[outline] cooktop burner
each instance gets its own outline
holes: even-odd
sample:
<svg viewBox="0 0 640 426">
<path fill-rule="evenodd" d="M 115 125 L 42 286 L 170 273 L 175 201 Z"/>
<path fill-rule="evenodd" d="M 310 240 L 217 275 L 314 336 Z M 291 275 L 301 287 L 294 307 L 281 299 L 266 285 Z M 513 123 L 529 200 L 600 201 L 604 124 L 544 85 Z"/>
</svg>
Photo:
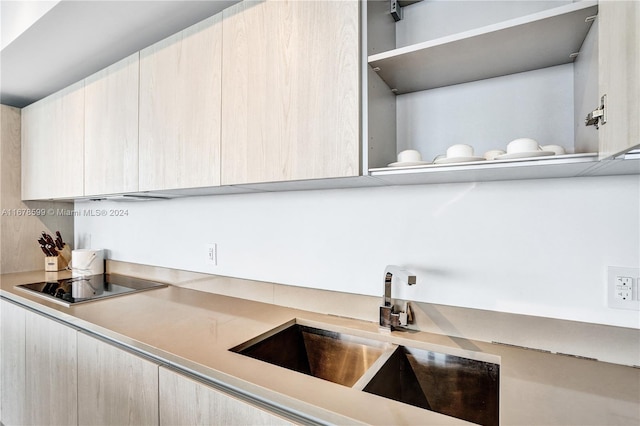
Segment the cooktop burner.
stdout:
<svg viewBox="0 0 640 426">
<path fill-rule="evenodd" d="M 107 274 L 101 274 L 82 277 L 76 277 L 54 281 L 19 285 L 15 286 L 16 288 L 27 291 L 33 294 L 64 305 L 69 306 L 101 299 L 168 286 L 165 284 L 159 283 L 126 276 Z"/>
</svg>

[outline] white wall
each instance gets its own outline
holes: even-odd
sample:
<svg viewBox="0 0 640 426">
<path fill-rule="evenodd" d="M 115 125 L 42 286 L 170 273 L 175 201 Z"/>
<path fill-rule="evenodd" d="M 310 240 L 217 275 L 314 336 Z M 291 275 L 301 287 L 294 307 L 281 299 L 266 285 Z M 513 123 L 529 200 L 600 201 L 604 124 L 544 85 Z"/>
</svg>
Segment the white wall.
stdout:
<svg viewBox="0 0 640 426">
<path fill-rule="evenodd" d="M 444 154 L 449 146 L 459 143 L 469 144 L 475 149 L 475 155 L 482 156 L 487 151 L 495 149 L 506 150 L 509 142 L 520 137 L 534 138 L 541 145 L 562 145 L 568 153 L 574 153 L 574 67 L 573 63 L 429 90 L 420 91 L 397 96 L 397 150 L 418 149 L 425 160 L 432 161 L 437 155 Z M 594 144 L 582 152 L 598 152 L 597 137 Z M 535 117 L 545 117 L 542 122 Z"/>
<path fill-rule="evenodd" d="M 383 270 L 387 264 L 399 264 L 418 274 L 418 286 L 396 286 L 393 296 L 427 302 L 628 327 L 640 328 L 639 312 L 606 308 L 606 266 L 640 266 L 640 176 L 622 176 L 477 183 L 227 195 L 146 202 L 118 202 L 110 201 L 75 203 L 76 212 L 118 209 L 129 213 L 126 217 L 79 216 L 75 218 L 76 247 L 106 248 L 111 259 L 309 287 L 381 296 Z M 218 243 L 218 267 L 206 264 L 205 243 Z"/>
</svg>

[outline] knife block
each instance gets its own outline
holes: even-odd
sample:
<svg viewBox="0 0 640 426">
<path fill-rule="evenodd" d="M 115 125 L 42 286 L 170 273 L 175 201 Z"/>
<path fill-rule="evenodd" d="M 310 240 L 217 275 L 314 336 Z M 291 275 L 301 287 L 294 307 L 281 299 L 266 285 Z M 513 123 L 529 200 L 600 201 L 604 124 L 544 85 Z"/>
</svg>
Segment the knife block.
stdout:
<svg viewBox="0 0 640 426">
<path fill-rule="evenodd" d="M 71 258 L 71 251 L 69 246 L 66 243 L 61 251 L 60 249 L 58 256 L 45 256 L 45 270 L 50 272 L 64 270 L 69 265 Z"/>
</svg>

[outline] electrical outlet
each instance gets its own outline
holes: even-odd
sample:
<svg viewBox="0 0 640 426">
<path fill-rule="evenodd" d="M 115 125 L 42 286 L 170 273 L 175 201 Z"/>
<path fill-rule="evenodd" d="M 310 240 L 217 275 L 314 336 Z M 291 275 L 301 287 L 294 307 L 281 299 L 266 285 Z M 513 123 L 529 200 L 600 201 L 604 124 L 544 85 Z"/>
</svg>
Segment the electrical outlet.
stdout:
<svg viewBox="0 0 640 426">
<path fill-rule="evenodd" d="M 639 290 L 640 272 L 640 268 L 615 267 L 609 266 L 608 270 L 607 291 L 608 307 L 617 309 L 640 310 L 640 295 Z"/>
<path fill-rule="evenodd" d="M 208 243 L 210 244 L 206 244 L 206 262 L 212 265 L 217 266 L 217 243 Z"/>
</svg>

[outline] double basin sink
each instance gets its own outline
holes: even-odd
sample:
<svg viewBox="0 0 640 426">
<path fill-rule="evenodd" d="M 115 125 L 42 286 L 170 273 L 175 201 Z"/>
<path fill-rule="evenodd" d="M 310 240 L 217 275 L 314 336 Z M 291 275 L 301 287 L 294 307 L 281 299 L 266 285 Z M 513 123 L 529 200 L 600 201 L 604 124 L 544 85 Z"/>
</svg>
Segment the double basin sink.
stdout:
<svg viewBox="0 0 640 426">
<path fill-rule="evenodd" d="M 397 401 L 483 425 L 499 425 L 499 364 L 400 345 L 379 340 L 318 328 L 292 321 L 231 349 L 235 352 L 288 369 Z"/>
</svg>

